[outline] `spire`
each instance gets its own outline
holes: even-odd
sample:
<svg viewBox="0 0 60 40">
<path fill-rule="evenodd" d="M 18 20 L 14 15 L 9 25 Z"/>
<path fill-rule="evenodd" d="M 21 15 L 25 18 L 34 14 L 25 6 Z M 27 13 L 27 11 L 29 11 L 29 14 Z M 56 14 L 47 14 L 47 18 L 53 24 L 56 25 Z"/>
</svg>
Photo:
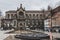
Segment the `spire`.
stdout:
<svg viewBox="0 0 60 40">
<path fill-rule="evenodd" d="M 20 8 L 22 8 L 22 4 L 20 4 Z"/>
<path fill-rule="evenodd" d="M 48 10 L 51 10 L 52 9 L 51 6 L 48 5 Z"/>
</svg>

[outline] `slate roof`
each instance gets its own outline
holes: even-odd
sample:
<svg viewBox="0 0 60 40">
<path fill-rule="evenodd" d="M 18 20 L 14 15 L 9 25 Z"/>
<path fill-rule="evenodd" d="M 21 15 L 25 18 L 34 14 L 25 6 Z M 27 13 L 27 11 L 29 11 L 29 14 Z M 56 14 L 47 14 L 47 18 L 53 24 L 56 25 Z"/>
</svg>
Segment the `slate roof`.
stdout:
<svg viewBox="0 0 60 40">
<path fill-rule="evenodd" d="M 10 11 L 6 11 L 6 13 L 16 13 L 18 11 L 14 10 L 8 10 Z"/>
</svg>

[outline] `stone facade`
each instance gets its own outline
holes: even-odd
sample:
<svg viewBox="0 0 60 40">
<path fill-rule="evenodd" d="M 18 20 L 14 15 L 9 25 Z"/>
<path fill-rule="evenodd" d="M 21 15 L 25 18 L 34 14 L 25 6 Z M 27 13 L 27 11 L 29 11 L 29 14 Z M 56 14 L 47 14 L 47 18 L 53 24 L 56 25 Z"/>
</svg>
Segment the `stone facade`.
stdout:
<svg viewBox="0 0 60 40">
<path fill-rule="evenodd" d="M 32 29 L 36 29 L 37 28 L 37 29 L 44 29 L 44 26 L 46 27 L 45 25 L 47 24 L 48 26 L 47 27 L 51 27 L 51 15 L 48 14 L 51 14 L 51 8 L 48 6 L 48 10 L 47 11 L 42 10 L 40 11 L 40 10 L 25 10 L 25 8 L 22 7 L 22 4 L 20 5 L 20 8 L 17 8 L 17 10 L 9 10 L 9 11 L 6 11 L 6 16 L 5 16 L 5 19 L 2 19 L 2 25 L 4 25 L 6 27 L 8 26 L 8 27 L 11 27 L 11 26 L 15 28 L 19 28 L 19 29 L 21 28 L 22 29 L 22 28 L 25 29 L 25 28 L 32 28 Z M 54 9 L 52 9 L 53 12 L 52 14 L 55 14 L 52 16 L 52 26 L 60 26 L 60 16 L 59 16 L 60 15 L 60 11 L 59 10 L 60 10 L 60 6 Z M 44 20 L 46 16 L 47 18 L 46 20 Z M 45 25 L 44 25 L 44 21 L 47 21 L 47 22 L 45 22 Z M 49 16 L 48 15 L 49 15 Z"/>
<path fill-rule="evenodd" d="M 22 3 L 20 6 L 21 7 L 16 9 L 18 10 L 12 10 L 6 11 L 6 14 L 5 19 L 2 19 L 2 27 L 11 27 L 12 25 L 12 27 L 20 29 L 21 27 L 21 29 L 24 28 L 22 29 L 28 28 L 33 29 L 37 28 L 40 29 L 44 29 L 44 16 L 45 18 L 44 11 L 32 10 L 24 10 L 26 9 L 22 7 Z M 45 12 L 46 13 L 48 13 L 48 11 Z"/>
</svg>

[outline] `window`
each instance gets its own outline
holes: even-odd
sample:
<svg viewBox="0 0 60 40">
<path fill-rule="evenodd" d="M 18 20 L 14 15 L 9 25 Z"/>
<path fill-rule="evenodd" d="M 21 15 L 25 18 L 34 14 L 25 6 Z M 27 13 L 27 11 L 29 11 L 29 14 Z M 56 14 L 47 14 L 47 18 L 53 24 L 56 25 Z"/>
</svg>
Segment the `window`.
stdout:
<svg viewBox="0 0 60 40">
<path fill-rule="evenodd" d="M 30 23 L 27 24 L 30 25 Z"/>
<path fill-rule="evenodd" d="M 31 14 L 29 14 L 29 17 L 31 17 Z"/>
<path fill-rule="evenodd" d="M 13 18 L 13 14 L 11 14 L 11 18 Z"/>
<path fill-rule="evenodd" d="M 35 24 L 38 25 L 38 22 Z"/>
<path fill-rule="evenodd" d="M 24 24 L 25 26 L 25 23 Z"/>
<path fill-rule="evenodd" d="M 28 14 L 26 14 L 26 17 L 28 17 Z"/>
<path fill-rule="evenodd" d="M 28 15 L 31 16 L 31 14 Z"/>
<path fill-rule="evenodd" d="M 10 16 L 8 13 L 7 15 L 8 19 Z"/>
<path fill-rule="evenodd" d="M 28 14 L 26 14 L 26 18 L 29 18 Z"/>
<path fill-rule="evenodd" d="M 30 20 L 27 21 L 30 22 Z"/>
<path fill-rule="evenodd" d="M 42 18 L 42 14 L 40 14 L 40 20 Z"/>
<path fill-rule="evenodd" d="M 13 14 L 10 15 L 13 16 Z"/>
<path fill-rule="evenodd" d="M 23 12 L 19 12 L 19 18 L 23 18 L 24 17 L 24 13 Z"/>
<path fill-rule="evenodd" d="M 22 26 L 22 23 L 19 24 Z"/>
<path fill-rule="evenodd" d="M 25 15 L 28 16 L 28 14 Z"/>
<path fill-rule="evenodd" d="M 17 18 L 17 14 L 15 14 L 14 17 Z"/>
<path fill-rule="evenodd" d="M 34 25 L 34 23 L 31 24 Z"/>
<path fill-rule="evenodd" d="M 39 14 L 35 15 L 38 16 L 38 15 Z"/>
<path fill-rule="evenodd" d="M 38 21 L 39 20 L 34 21 L 37 23 Z"/>
<path fill-rule="evenodd" d="M 35 16 L 35 14 L 32 15 Z"/>
<path fill-rule="evenodd" d="M 16 25 L 16 21 L 14 21 L 14 27 Z"/>
<path fill-rule="evenodd" d="M 23 12 L 19 12 L 19 15 L 23 15 Z"/>
<path fill-rule="evenodd" d="M 42 17 L 42 14 L 40 14 L 40 17 Z"/>
</svg>

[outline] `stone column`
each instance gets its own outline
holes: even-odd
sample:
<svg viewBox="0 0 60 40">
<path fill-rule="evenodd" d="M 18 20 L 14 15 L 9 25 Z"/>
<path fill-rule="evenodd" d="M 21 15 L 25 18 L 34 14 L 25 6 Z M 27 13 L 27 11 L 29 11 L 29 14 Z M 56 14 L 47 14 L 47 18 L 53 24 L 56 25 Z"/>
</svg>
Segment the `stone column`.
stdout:
<svg viewBox="0 0 60 40">
<path fill-rule="evenodd" d="M 10 15 L 9 18 L 10 20 L 11 18 L 11 14 L 8 15 Z"/>
</svg>

